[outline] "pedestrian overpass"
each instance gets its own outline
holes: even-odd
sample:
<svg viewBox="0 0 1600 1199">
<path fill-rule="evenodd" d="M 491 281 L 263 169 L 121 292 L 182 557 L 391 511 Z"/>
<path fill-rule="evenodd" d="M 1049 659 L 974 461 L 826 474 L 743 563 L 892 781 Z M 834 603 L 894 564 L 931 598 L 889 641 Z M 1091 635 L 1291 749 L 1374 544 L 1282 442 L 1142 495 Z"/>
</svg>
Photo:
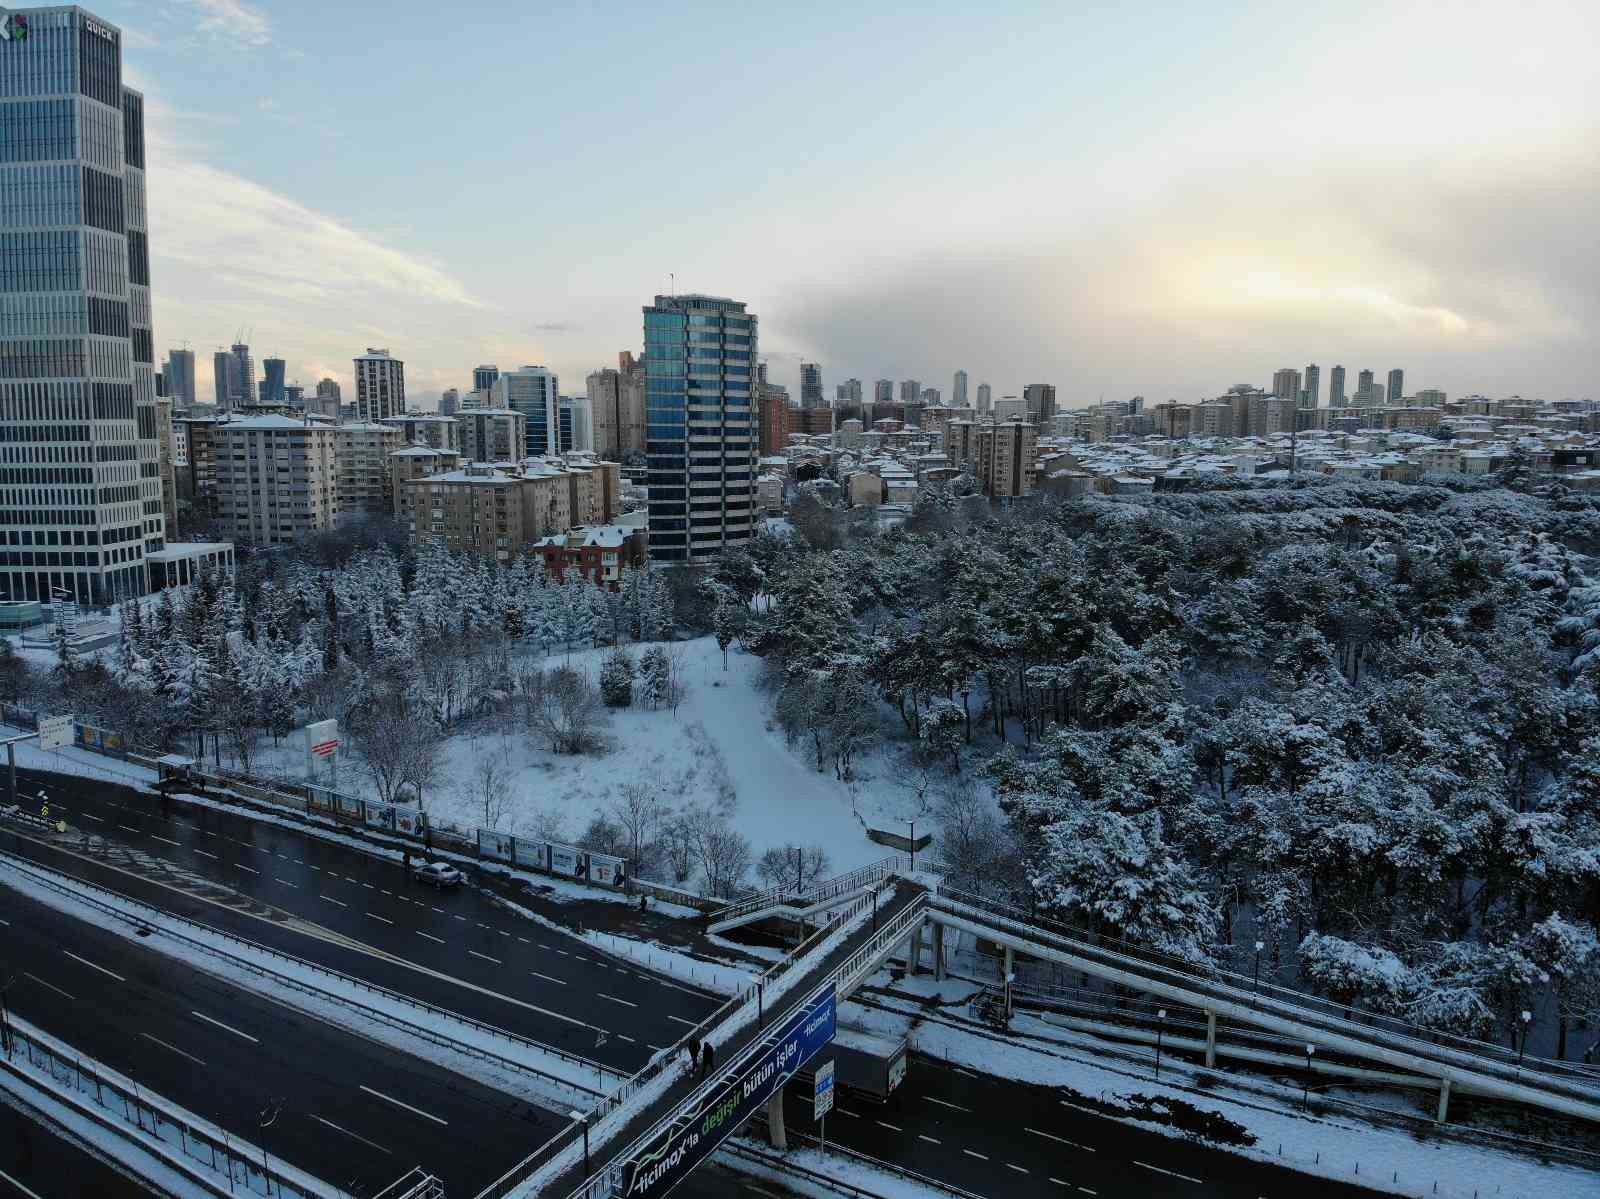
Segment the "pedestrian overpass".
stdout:
<svg viewBox="0 0 1600 1199">
<path fill-rule="evenodd" d="M 912 974 L 926 967 L 942 978 L 946 930 L 965 932 L 1000 947 L 1008 976 L 1015 954 L 1047 961 L 1205 1014 L 1205 1061 L 1215 1064 L 1219 1021 L 1277 1035 L 1439 1088 L 1437 1119 L 1446 1120 L 1451 1093 L 1482 1096 L 1600 1124 L 1600 1073 L 1573 1064 L 1523 1057 L 1486 1042 L 1435 1034 L 1400 1021 L 1351 1013 L 1317 997 L 1128 945 L 1095 938 L 985 898 L 951 889 L 932 873 L 913 871 L 907 858 L 896 856 L 800 892 L 778 889 L 745 897 L 708 917 L 713 931 L 772 917 L 825 923 L 746 992 L 730 999 L 672 1049 L 661 1054 L 477 1197 L 547 1196 L 563 1199 L 629 1199 L 665 1194 L 765 1103 L 774 1142 L 783 1144 L 782 1084 L 831 1036 L 833 1010 L 892 958 L 903 958 Z M 710 1077 L 696 1077 L 685 1047 L 698 1039 L 715 1045 L 719 1066 Z"/>
</svg>

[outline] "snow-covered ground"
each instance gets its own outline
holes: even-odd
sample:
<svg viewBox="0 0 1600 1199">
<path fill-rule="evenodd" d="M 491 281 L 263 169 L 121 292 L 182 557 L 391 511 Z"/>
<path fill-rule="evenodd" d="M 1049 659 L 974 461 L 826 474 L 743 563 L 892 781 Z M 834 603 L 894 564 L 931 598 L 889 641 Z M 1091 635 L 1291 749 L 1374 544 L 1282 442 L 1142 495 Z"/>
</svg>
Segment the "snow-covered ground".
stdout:
<svg viewBox="0 0 1600 1199">
<path fill-rule="evenodd" d="M 734 798 L 726 810 L 729 823 L 751 841 L 756 858 L 767 848 L 789 844 L 822 845 L 836 873 L 879 859 L 891 851 L 867 838 L 866 826 L 905 833 L 907 819 L 916 818 L 919 832 L 935 830 L 935 821 L 917 790 L 928 791 L 927 779 L 903 768 L 904 744 L 891 740 L 860 759 L 853 783 L 838 782 L 831 768 L 818 773 L 800 745 L 790 747 L 771 715 L 772 697 L 758 687 L 761 659 L 730 649 L 726 672 L 715 639 L 708 637 L 676 643 L 685 695 L 676 711 L 632 708 L 609 712 L 604 722 L 609 749 L 597 755 L 555 755 L 531 730 L 462 732 L 446 741 L 441 782 L 423 797 L 430 817 L 470 828 L 484 824 L 483 806 L 471 793 L 475 761 L 504 749 L 513 770 L 512 799 L 496 827 L 511 834 L 580 836 L 591 819 L 615 802 L 622 786 L 640 781 L 655 786 L 659 800 L 679 809 L 696 802 L 720 809 L 728 785 Z M 288 778 L 303 778 L 304 748 L 296 737 L 275 746 L 268 737 L 258 746 L 255 770 Z M 348 755 L 339 768 L 339 790 L 375 799 L 377 792 L 359 759 Z M 571 665 L 596 678 L 607 648 L 549 655 L 547 666 Z"/>
</svg>

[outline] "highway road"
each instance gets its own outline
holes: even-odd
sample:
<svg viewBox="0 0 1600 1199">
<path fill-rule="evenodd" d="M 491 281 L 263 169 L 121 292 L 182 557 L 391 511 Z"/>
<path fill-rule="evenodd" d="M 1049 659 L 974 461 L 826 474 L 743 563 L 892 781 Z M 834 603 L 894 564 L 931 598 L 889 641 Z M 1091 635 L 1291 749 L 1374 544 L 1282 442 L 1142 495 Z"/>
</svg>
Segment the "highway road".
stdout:
<svg viewBox="0 0 1600 1199">
<path fill-rule="evenodd" d="M 443 1178 L 451 1194 L 474 1194 L 565 1122 L 520 1100 L 212 978 L 147 948 L 138 938 L 100 930 L 6 888 L 0 894 L 0 963 L 13 981 L 6 997 L 12 1012 L 174 1102 L 251 1141 L 265 1140 L 268 1151 L 336 1185 L 356 1184 L 372 1194 L 416 1164 Z M 281 1113 L 263 1138 L 257 1127 L 262 1111 L 282 1100 Z"/>
<path fill-rule="evenodd" d="M 0 832 L 0 847 L 144 900 L 394 989 L 630 1071 L 643 1063 L 654 1045 L 670 1045 L 721 1000 L 597 955 L 579 940 L 517 919 L 470 888 L 440 894 L 403 881 L 399 865 L 292 829 L 177 801 L 165 813 L 158 799 L 100 781 L 21 772 L 24 798 L 44 787 L 52 812 L 112 843 L 105 861 L 86 861 Z M 829 1139 L 989 1197 L 1061 1192 L 1113 1195 L 1245 1195 L 1275 1199 L 1307 1186 L 1306 1177 L 1132 1127 L 1065 1104 L 1052 1089 L 951 1070 L 918 1058 L 906 1083 L 885 1108 L 861 1111 L 847 1099 L 829 1126 Z M 306 934 L 302 921 L 428 969 L 422 972 Z M 703 1170 L 680 1194 L 718 1193 L 715 1174 Z M 1318 1181 L 1319 1195 L 1369 1194 Z M 806 1128 L 809 1101 L 790 1118 Z"/>
<path fill-rule="evenodd" d="M 23 806 L 105 840 L 85 858 L 45 849 L 13 834 L 0 834 L 0 847 L 206 923 L 631 1073 L 657 1049 L 671 1046 L 723 1000 L 686 985 L 617 963 L 579 940 L 508 913 L 471 886 L 440 891 L 406 879 L 400 863 L 290 829 L 207 808 L 174 803 L 165 811 L 158 798 L 94 780 L 19 771 Z M 306 934 L 319 929 L 376 952 L 367 954 Z"/>
<path fill-rule="evenodd" d="M 980 1074 L 913 1054 L 903 1084 L 881 1105 L 853 1093 L 840 1092 L 827 1126 L 828 1141 L 952 1184 L 989 1199 L 1023 1196 L 1172 1196 L 1238 1199 L 1293 1199 L 1313 1185 L 1318 1197 L 1370 1196 L 1379 1192 L 1324 1180 L 1313 1181 L 1291 1170 L 1254 1162 L 1231 1152 L 1138 1129 L 1078 1105 L 1055 1089 Z M 786 1093 L 785 1112 L 788 1126 L 815 1136 L 810 1092 L 792 1086 Z"/>
<path fill-rule="evenodd" d="M 16 1109 L 0 1101 L 0 1199 L 150 1199 L 152 1192 L 123 1176 L 86 1151 Z"/>
</svg>

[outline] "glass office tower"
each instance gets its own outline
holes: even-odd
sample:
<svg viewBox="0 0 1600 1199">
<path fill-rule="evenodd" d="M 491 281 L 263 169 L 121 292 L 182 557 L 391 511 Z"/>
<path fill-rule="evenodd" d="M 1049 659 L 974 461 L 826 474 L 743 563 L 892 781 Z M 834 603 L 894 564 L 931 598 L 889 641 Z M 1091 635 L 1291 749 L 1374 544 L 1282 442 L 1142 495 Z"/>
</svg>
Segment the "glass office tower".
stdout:
<svg viewBox="0 0 1600 1199">
<path fill-rule="evenodd" d="M 660 296 L 643 310 L 646 377 L 646 444 L 650 557 L 660 561 L 704 560 L 727 548 L 746 545 L 753 535 L 755 429 L 752 417 L 752 376 L 758 349 L 758 320 L 741 302 L 702 295 Z"/>
<path fill-rule="evenodd" d="M 0 38 L 0 598 L 50 600 L 60 595 L 96 605 L 148 590 L 147 555 L 164 547 L 145 207 L 143 97 L 121 84 L 121 32 L 77 7 L 0 10 L 5 36 Z"/>
</svg>

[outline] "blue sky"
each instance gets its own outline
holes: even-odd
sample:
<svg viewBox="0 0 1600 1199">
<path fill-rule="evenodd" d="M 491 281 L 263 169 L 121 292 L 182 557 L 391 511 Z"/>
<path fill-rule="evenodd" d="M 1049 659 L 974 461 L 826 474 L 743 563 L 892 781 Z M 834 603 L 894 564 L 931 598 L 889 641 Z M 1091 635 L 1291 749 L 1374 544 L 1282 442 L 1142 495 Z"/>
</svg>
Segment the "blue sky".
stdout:
<svg viewBox="0 0 1600 1199">
<path fill-rule="evenodd" d="M 1562 396 L 1600 393 L 1594 385 L 1597 152 L 1596 20 L 1583 5 L 1239 5 L 1208 12 L 1191 5 L 803 6 L 415 4 L 103 0 L 96 10 L 125 29 L 129 78 L 150 95 L 152 248 L 158 346 L 189 340 L 202 357 L 245 327 L 258 356 L 281 354 L 301 381 L 349 376 L 351 356 L 379 344 L 407 359 L 410 390 L 425 404 L 481 361 L 548 363 L 578 392 L 584 373 L 639 345 L 640 305 L 670 284 L 749 300 L 776 376 L 792 381 L 801 357 L 822 361 L 825 380 L 917 377 L 945 389 L 958 366 L 1006 394 L 1033 380 L 1055 381 L 1069 404 L 1132 394 L 1193 399 L 1286 365 L 1406 366 L 1410 385 Z"/>
</svg>

